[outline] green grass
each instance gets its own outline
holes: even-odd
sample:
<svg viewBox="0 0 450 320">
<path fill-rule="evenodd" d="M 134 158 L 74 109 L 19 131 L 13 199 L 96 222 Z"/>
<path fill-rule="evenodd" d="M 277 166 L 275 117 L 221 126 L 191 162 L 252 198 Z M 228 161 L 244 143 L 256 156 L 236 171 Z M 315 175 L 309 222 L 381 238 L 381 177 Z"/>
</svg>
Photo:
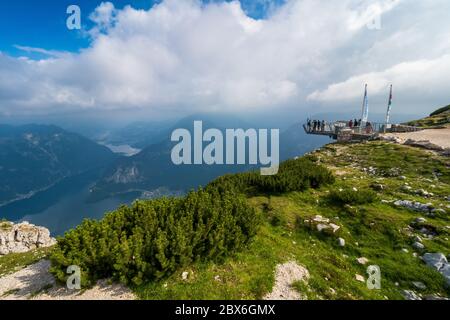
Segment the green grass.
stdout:
<svg viewBox="0 0 450 320">
<path fill-rule="evenodd" d="M 380 200 L 412 200 L 424 203 L 431 202 L 435 207 L 447 210 L 447 214 L 427 218 L 426 225 L 439 233 L 433 240 L 423 240 L 427 252 L 441 252 L 448 256 L 450 252 L 449 237 L 450 211 L 447 207 L 450 203 L 446 198 L 450 195 L 450 159 L 420 149 L 382 142 L 371 142 L 364 144 L 343 145 L 335 144 L 326 146 L 312 155 L 318 162 L 331 169 L 336 177 L 335 182 L 317 189 L 273 194 L 252 194 L 247 197 L 248 204 L 256 210 L 263 220 L 256 235 L 246 248 L 227 257 L 221 263 L 207 262 L 198 262 L 179 268 L 176 272 L 157 281 L 151 281 L 131 287 L 140 299 L 164 300 L 197 299 L 201 300 L 220 299 L 261 299 L 273 289 L 276 265 L 294 260 L 310 272 L 309 280 L 294 283 L 293 288 L 309 299 L 402 299 L 401 290 L 409 289 L 424 295 L 430 294 L 450 296 L 450 289 L 441 275 L 424 264 L 419 257 L 423 252 L 414 252 L 411 236 L 419 233 L 407 228 L 409 224 L 422 214 L 386 203 Z M 22 268 L 47 256 L 50 249 L 42 249 L 33 252 L 0 257 L 0 276 Z M 330 196 L 339 189 L 348 190 L 374 190 L 376 198 L 369 197 L 371 201 L 330 201 Z M 365 284 L 356 280 L 354 275 L 359 274 L 367 278 L 366 269 L 368 265 L 378 265 L 381 270 L 381 290 L 369 290 Z M 335 234 L 324 234 L 310 228 L 304 221 L 316 215 L 321 215 L 341 227 Z M 418 189 L 424 189 L 435 194 L 430 198 L 423 198 L 413 192 Z M 422 281 L 427 288 L 421 292 L 413 287 L 412 281 Z M 366 257 L 370 262 L 364 266 L 357 263 L 358 257 Z M 345 247 L 338 247 L 337 237 L 345 238 Z M 182 280 L 182 273 L 188 271 L 188 280 Z M 404 191 L 405 182 L 411 187 L 412 191 Z M 382 185 L 383 188 L 375 190 L 374 185 Z"/>
<path fill-rule="evenodd" d="M 430 116 L 419 120 L 411 121 L 407 123 L 408 125 L 417 126 L 425 128 L 438 127 L 447 126 L 450 122 L 450 104 L 449 106 L 443 107 L 430 114 Z"/>
<path fill-rule="evenodd" d="M 5 220 L 0 220 L 0 230 L 3 231 L 9 231 L 12 227 L 12 223 Z"/>
<path fill-rule="evenodd" d="M 319 161 L 339 173 L 335 185 L 278 195 L 249 197 L 248 202 L 264 216 L 264 223 L 254 240 L 246 250 L 227 259 L 221 264 L 195 264 L 178 272 L 171 277 L 133 288 L 141 299 L 259 299 L 271 291 L 274 281 L 274 271 L 277 264 L 293 260 L 308 269 L 311 278 L 306 282 L 297 282 L 293 286 L 309 299 L 403 299 L 401 293 L 403 289 L 415 290 L 412 281 L 421 281 L 428 287 L 421 294 L 436 294 L 448 296 L 450 292 L 442 276 L 424 264 L 419 257 L 413 256 L 412 240 L 406 228 L 420 214 L 384 203 L 379 200 L 409 199 L 424 202 L 431 202 L 437 207 L 444 207 L 450 203 L 443 197 L 450 195 L 450 176 L 448 159 L 409 147 L 380 142 L 372 142 L 367 144 L 351 145 L 329 145 L 314 154 Z M 380 198 L 372 203 L 342 206 L 329 201 L 329 195 L 338 188 L 369 188 L 375 183 L 382 184 L 384 188 L 376 194 Z M 428 224 L 438 229 L 440 234 L 433 240 L 424 240 L 427 251 L 449 253 L 449 233 L 447 227 L 450 223 L 448 216 L 433 218 L 427 216 Z M 367 278 L 366 267 L 355 262 L 358 257 L 367 257 L 370 264 L 377 264 L 381 269 L 381 290 L 369 290 L 365 284 L 355 280 L 355 275 L 359 274 Z M 301 221 L 318 214 L 328 218 L 342 227 L 336 235 L 324 235 L 306 227 Z M 434 193 L 434 198 L 424 199 L 414 194 L 404 192 L 401 188 L 406 182 L 415 189 L 422 188 Z M 346 247 L 338 247 L 337 236 L 346 239 Z M 184 282 L 181 276 L 182 271 L 189 271 L 191 276 Z M 372 166 L 376 173 L 369 173 L 363 169 Z M 402 180 L 399 176 L 406 176 L 408 180 Z"/>
<path fill-rule="evenodd" d="M 431 117 L 434 116 L 447 112 L 449 112 L 450 110 L 450 105 L 443 107 L 437 110 L 430 114 Z"/>
<path fill-rule="evenodd" d="M 5 256 L 0 256 L 0 277 L 20 270 L 43 259 L 47 258 L 52 248 L 41 248 L 37 249 L 24 253 L 17 253 L 9 254 Z"/>
</svg>

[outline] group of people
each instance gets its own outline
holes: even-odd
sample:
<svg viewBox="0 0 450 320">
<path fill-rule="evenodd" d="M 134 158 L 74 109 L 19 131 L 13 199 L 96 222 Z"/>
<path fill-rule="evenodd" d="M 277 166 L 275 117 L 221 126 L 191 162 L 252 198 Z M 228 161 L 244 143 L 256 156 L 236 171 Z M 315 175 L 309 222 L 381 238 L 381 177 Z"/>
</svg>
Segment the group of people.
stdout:
<svg viewBox="0 0 450 320">
<path fill-rule="evenodd" d="M 324 120 L 314 120 L 308 119 L 307 122 L 307 128 L 309 132 L 324 132 L 329 124 Z M 352 119 L 347 124 L 348 127 L 352 129 L 357 128 L 362 126 L 362 120 Z M 364 128 L 367 133 L 369 133 L 373 131 L 372 125 L 369 121 L 365 123 L 365 128 Z"/>
<path fill-rule="evenodd" d="M 323 120 L 322 121 L 318 120 L 314 120 L 308 119 L 307 122 L 308 131 L 325 131 L 325 128 L 327 124 L 327 122 Z"/>
<path fill-rule="evenodd" d="M 367 133 L 372 133 L 373 131 L 373 127 L 371 122 L 366 122 L 364 128 L 362 128 L 362 122 L 361 118 L 360 120 L 354 119 L 356 120 L 350 120 L 348 124 L 348 127 L 353 128 L 358 128 L 358 127 L 362 129 Z"/>
<path fill-rule="evenodd" d="M 348 123 L 348 127 L 353 128 L 353 127 L 357 127 L 361 126 L 361 124 L 362 120 L 360 118 L 359 120 L 355 119 L 354 120 L 350 120 Z"/>
</svg>

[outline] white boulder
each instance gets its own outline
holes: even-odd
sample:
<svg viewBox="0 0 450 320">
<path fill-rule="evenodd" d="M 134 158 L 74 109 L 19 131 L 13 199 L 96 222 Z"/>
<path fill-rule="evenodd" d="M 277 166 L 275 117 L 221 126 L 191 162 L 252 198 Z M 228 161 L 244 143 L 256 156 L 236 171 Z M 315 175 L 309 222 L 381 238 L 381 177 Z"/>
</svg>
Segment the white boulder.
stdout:
<svg viewBox="0 0 450 320">
<path fill-rule="evenodd" d="M 11 253 L 23 253 L 37 248 L 48 247 L 56 244 L 56 240 L 50 236 L 50 232 L 47 228 L 36 226 L 27 222 L 16 224 L 9 222 L 0 222 L 0 255 L 5 255 Z"/>
</svg>

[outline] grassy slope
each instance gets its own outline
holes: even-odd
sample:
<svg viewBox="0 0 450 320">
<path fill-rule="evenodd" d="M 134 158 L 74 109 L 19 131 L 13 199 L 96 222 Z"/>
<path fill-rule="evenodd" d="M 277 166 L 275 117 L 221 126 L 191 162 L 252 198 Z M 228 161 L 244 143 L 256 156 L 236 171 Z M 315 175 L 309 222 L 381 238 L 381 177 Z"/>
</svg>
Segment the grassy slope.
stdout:
<svg viewBox="0 0 450 320">
<path fill-rule="evenodd" d="M 16 272 L 28 266 L 48 257 L 51 248 L 39 248 L 41 249 L 36 249 L 25 253 L 21 253 L 9 254 L 5 256 L 0 256 L 0 277 L 11 273 Z"/>
<path fill-rule="evenodd" d="M 0 277 L 20 270 L 27 266 L 35 263 L 42 259 L 47 258 L 52 248 L 40 248 L 25 253 L 21 253 L 9 254 L 5 256 L 0 256 Z M 11 222 L 0 220 L 0 229 L 5 231 L 11 229 Z"/>
<path fill-rule="evenodd" d="M 419 258 L 413 256 L 412 241 L 404 228 L 420 214 L 378 202 L 356 207 L 337 207 L 328 203 L 326 196 L 331 190 L 342 187 L 365 187 L 375 182 L 383 184 L 386 188 L 379 195 L 380 199 L 390 200 L 399 199 L 419 200 L 424 203 L 431 202 L 436 206 L 446 208 L 450 204 L 444 197 L 450 195 L 450 173 L 448 159 L 414 148 L 379 142 L 372 142 L 367 144 L 351 145 L 329 145 L 316 153 L 321 162 L 330 167 L 338 176 L 336 184 L 319 190 L 270 196 L 270 207 L 274 208 L 268 212 L 269 197 L 265 195 L 249 198 L 249 202 L 264 216 L 264 222 L 259 233 L 248 249 L 229 259 L 223 264 L 197 264 L 188 269 L 184 269 L 165 280 L 134 288 L 141 299 L 258 299 L 271 290 L 274 280 L 274 268 L 279 263 L 294 260 L 308 269 L 311 275 L 308 284 L 299 283 L 295 286 L 311 299 L 402 299 L 400 292 L 404 289 L 414 289 L 411 281 L 422 281 L 428 289 L 419 293 L 449 295 L 448 291 L 440 274 L 425 266 Z M 427 218 L 428 223 L 439 229 L 439 236 L 432 240 L 424 240 L 427 251 L 449 253 L 449 217 Z M 358 264 L 355 259 L 362 256 L 369 258 L 370 264 L 380 265 L 382 275 L 382 290 L 368 290 L 365 284 L 355 280 L 355 274 L 366 275 L 366 267 Z M 342 227 L 337 236 L 328 236 L 309 230 L 297 222 L 317 214 L 329 218 Z M 435 194 L 432 199 L 425 199 L 400 191 L 405 182 L 399 178 L 400 174 L 406 176 L 406 182 L 415 189 L 423 188 Z M 338 247 L 336 239 L 339 235 L 347 241 L 345 248 Z M 180 279 L 182 271 L 190 271 L 192 275 L 187 282 Z M 367 174 L 362 168 L 376 167 L 378 174 Z M 408 253 L 403 252 L 402 248 L 408 249 Z M 214 280 L 217 275 L 221 280 Z"/>
<path fill-rule="evenodd" d="M 450 104 L 449 106 L 439 109 L 434 112 L 428 117 L 419 120 L 411 121 L 407 123 L 408 125 L 417 126 L 425 128 L 439 127 L 443 126 L 447 126 L 450 122 Z"/>
<path fill-rule="evenodd" d="M 185 269 L 162 281 L 143 285 L 134 289 L 141 299 L 258 299 L 271 290 L 274 282 L 274 271 L 277 264 L 293 260 L 306 267 L 312 275 L 307 284 L 299 283 L 294 286 L 310 299 L 402 299 L 400 292 L 404 289 L 414 289 L 411 281 L 422 281 L 428 289 L 419 293 L 449 295 L 441 275 L 424 265 L 419 258 L 413 256 L 412 240 L 406 233 L 405 229 L 412 220 L 421 215 L 405 209 L 400 209 L 380 201 L 355 207 L 341 207 L 330 204 L 326 199 L 330 191 L 347 187 L 365 188 L 375 182 L 383 184 L 386 188 L 379 193 L 379 198 L 387 200 L 402 199 L 418 200 L 424 203 L 431 202 L 437 207 L 441 206 L 449 212 L 447 207 L 450 203 L 443 198 L 450 195 L 450 174 L 448 158 L 444 158 L 419 149 L 380 142 L 371 142 L 366 144 L 350 145 L 329 145 L 315 153 L 321 162 L 332 169 L 338 177 L 335 185 L 320 189 L 279 195 L 261 195 L 247 199 L 264 216 L 264 222 L 258 234 L 248 249 L 228 259 L 222 264 L 197 264 Z M 45 257 L 50 249 L 43 249 L 23 254 L 13 254 L 0 258 L 0 276 L 20 269 Z M 449 216 L 445 215 L 434 218 L 427 217 L 428 223 L 438 229 L 440 235 L 433 240 L 424 240 L 427 251 L 449 253 Z M 355 274 L 366 275 L 364 266 L 359 265 L 354 259 L 362 256 L 368 258 L 371 264 L 380 265 L 382 275 L 382 291 L 368 290 L 365 284 L 355 280 Z M 327 236 L 310 230 L 296 222 L 317 214 L 329 218 L 342 227 L 336 236 Z M 406 181 L 415 190 L 421 188 L 436 194 L 432 199 L 426 199 L 400 190 Z M 180 280 L 182 271 L 191 271 L 188 282 Z M 337 236 L 344 238 L 347 244 L 342 248 L 337 245 Z M 363 169 L 371 166 L 378 169 L 376 174 L 368 174 Z M 400 175 L 407 176 L 407 181 L 399 179 Z M 409 249 L 408 253 L 402 252 L 402 248 Z M 221 280 L 214 280 L 217 275 Z"/>
</svg>

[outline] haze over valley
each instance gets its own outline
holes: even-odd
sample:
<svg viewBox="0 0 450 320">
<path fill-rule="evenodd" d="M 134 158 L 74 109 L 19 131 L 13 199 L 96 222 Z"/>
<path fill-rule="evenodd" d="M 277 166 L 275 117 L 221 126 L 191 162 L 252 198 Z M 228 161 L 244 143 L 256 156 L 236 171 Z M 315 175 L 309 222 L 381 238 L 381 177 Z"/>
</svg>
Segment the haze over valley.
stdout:
<svg viewBox="0 0 450 320">
<path fill-rule="evenodd" d="M 0 172 L 1 180 L 7 182 L 0 191 L 0 211 L 3 217 L 12 221 L 24 220 L 48 227 L 54 234 L 60 234 L 80 223 L 85 218 L 101 218 L 105 212 L 111 211 L 121 204 L 129 204 L 137 198 L 154 198 L 162 196 L 179 196 L 192 189 L 205 185 L 217 177 L 227 173 L 246 171 L 253 168 L 247 165 L 201 166 L 175 166 L 170 159 L 171 148 L 176 144 L 170 141 L 170 133 L 177 128 L 185 128 L 192 131 L 193 120 L 203 120 L 205 128 L 240 128 L 244 129 L 258 127 L 257 123 L 249 123 L 231 115 L 197 114 L 172 122 L 133 122 L 121 128 L 95 132 L 90 139 L 52 125 L 2 125 L 0 129 Z M 280 144 L 282 160 L 301 155 L 316 148 L 329 141 L 329 138 L 317 137 L 309 138 L 301 129 L 299 122 L 286 129 L 281 131 Z"/>
</svg>

